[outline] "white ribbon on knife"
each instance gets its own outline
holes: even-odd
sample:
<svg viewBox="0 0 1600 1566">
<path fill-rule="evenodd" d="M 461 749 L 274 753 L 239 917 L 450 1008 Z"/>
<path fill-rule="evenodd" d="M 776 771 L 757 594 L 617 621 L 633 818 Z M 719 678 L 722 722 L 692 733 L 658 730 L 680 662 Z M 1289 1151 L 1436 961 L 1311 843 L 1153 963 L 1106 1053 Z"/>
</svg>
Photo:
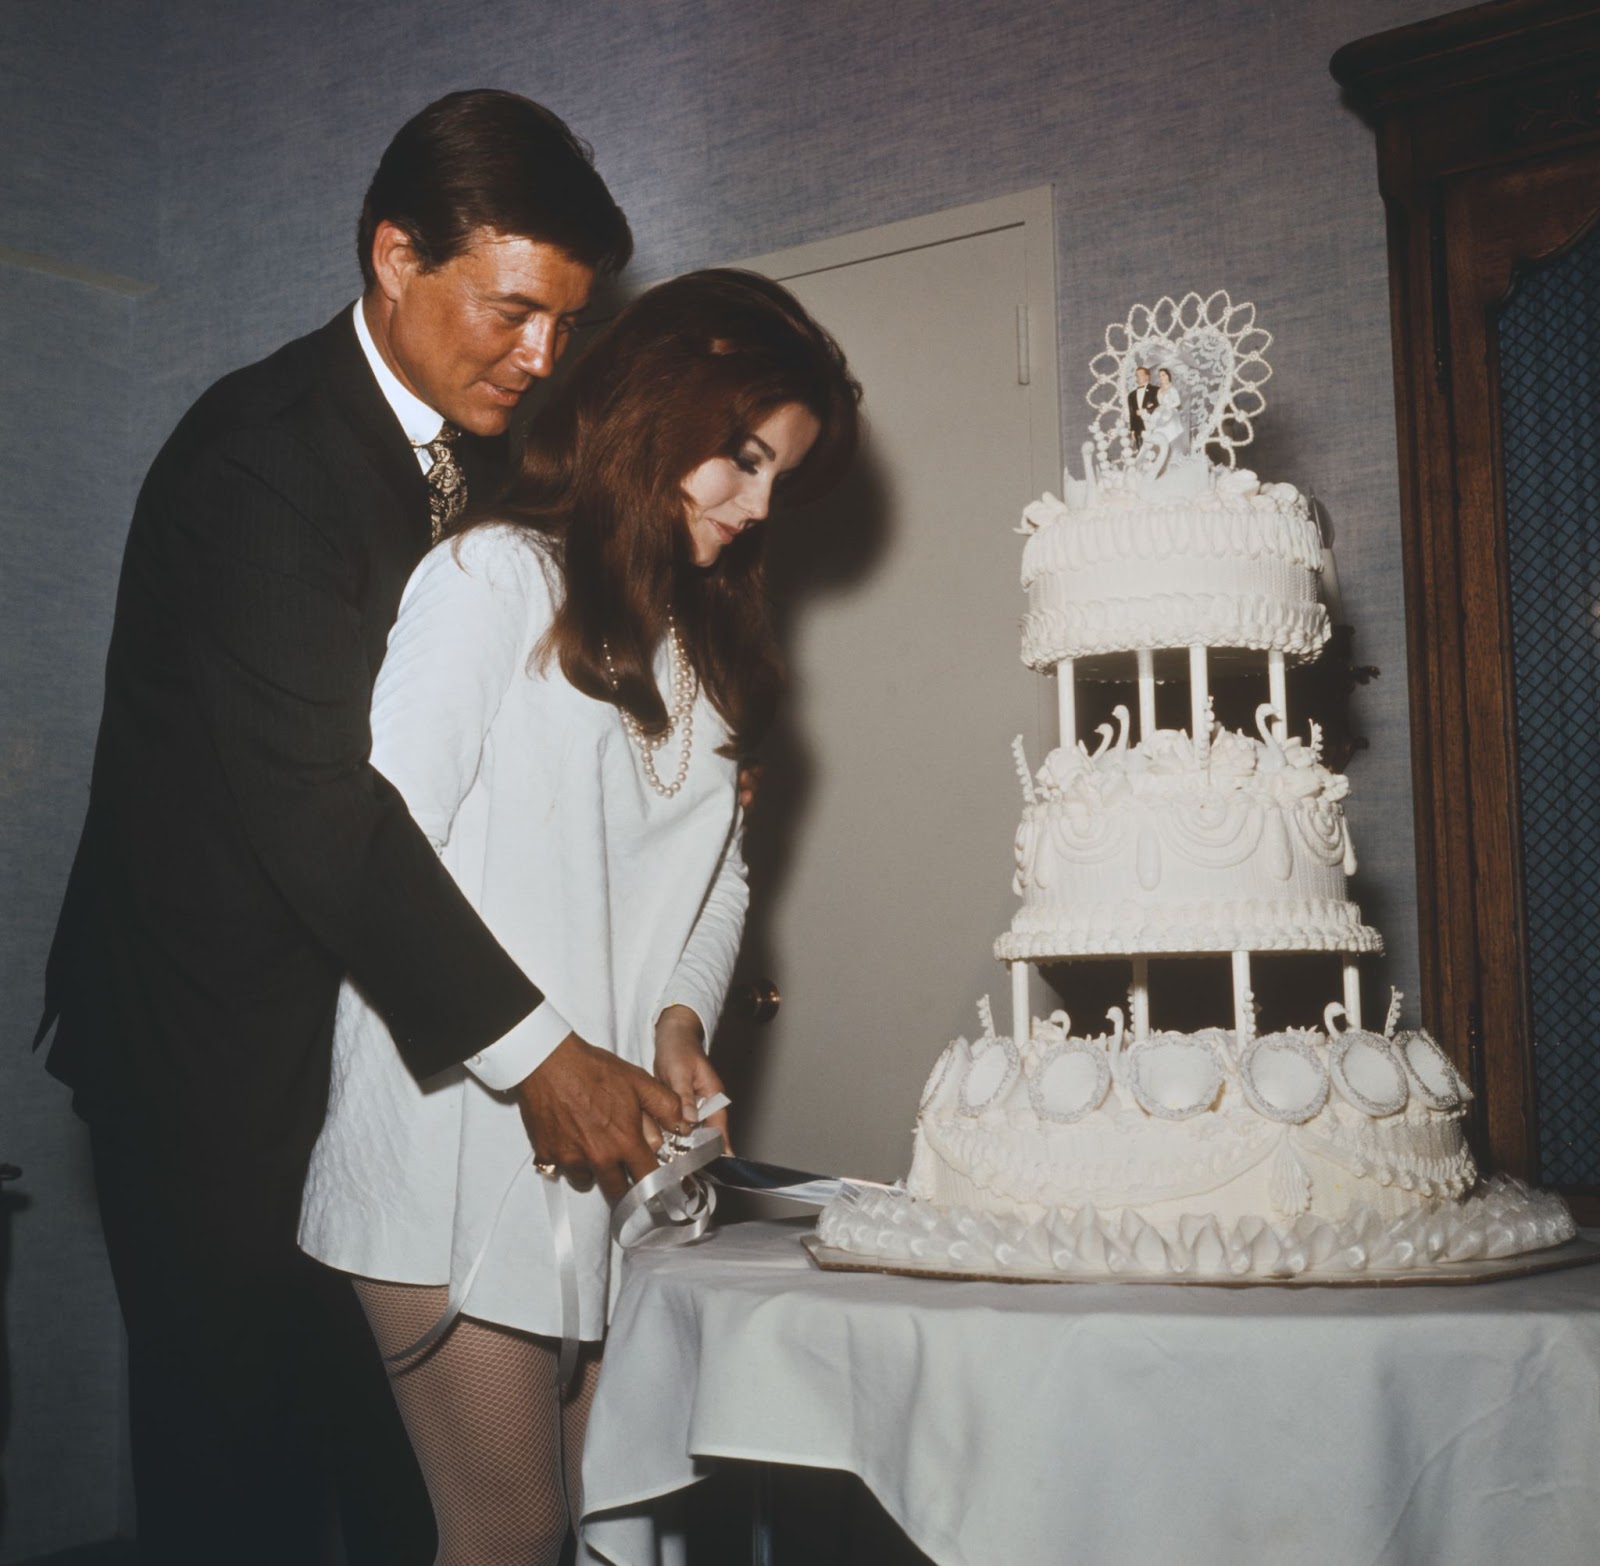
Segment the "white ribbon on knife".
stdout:
<svg viewBox="0 0 1600 1566">
<path fill-rule="evenodd" d="M 614 1243 L 627 1250 L 689 1243 L 704 1236 L 715 1205 L 715 1192 L 698 1174 L 724 1152 L 721 1132 L 700 1123 L 684 1134 L 667 1133 L 657 1155 L 662 1165 L 631 1187 L 613 1209 L 610 1231 Z M 558 1278 L 562 1328 L 557 1381 L 563 1392 L 570 1386 L 580 1349 L 577 1263 L 565 1182 L 560 1176 L 542 1177 Z M 417 1340 L 384 1359 L 390 1365 L 409 1363 L 436 1346 L 462 1312 L 514 1190 L 535 1169 L 530 1157 L 521 1155 L 503 1190 L 491 1224 L 471 1264 L 459 1280 L 452 1280 L 444 1312 Z M 728 1106 L 730 1099 L 720 1093 L 698 1105 L 700 1120 Z M 644 1213 L 647 1223 L 635 1222 Z"/>
</svg>

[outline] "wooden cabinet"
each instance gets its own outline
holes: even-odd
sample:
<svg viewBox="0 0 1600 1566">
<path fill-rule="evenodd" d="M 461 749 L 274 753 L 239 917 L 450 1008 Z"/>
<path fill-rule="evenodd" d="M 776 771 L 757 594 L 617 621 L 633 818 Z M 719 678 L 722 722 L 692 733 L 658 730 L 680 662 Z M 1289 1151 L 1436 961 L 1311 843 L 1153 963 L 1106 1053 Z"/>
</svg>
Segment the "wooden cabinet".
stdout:
<svg viewBox="0 0 1600 1566">
<path fill-rule="evenodd" d="M 1333 57 L 1332 73 L 1377 132 L 1379 178 L 1388 220 L 1416 802 L 1424 1017 L 1477 1087 L 1475 1146 L 1487 1167 L 1564 1187 L 1585 1220 L 1600 1221 L 1600 1189 L 1586 1180 L 1552 1180 L 1542 1148 L 1523 802 L 1519 794 L 1517 683 L 1508 533 L 1500 332 L 1509 300 L 1540 270 L 1600 236 L 1600 4 L 1504 0 L 1349 44 Z M 1578 421 L 1576 460 L 1600 466 L 1600 422 Z M 1600 354 L 1597 313 L 1573 322 L 1575 338 Z M 1583 962 L 1586 942 L 1600 936 L 1600 906 L 1594 906 L 1594 933 L 1572 932 L 1571 962 Z M 1588 1024 L 1600 1104 L 1600 1015 Z"/>
</svg>

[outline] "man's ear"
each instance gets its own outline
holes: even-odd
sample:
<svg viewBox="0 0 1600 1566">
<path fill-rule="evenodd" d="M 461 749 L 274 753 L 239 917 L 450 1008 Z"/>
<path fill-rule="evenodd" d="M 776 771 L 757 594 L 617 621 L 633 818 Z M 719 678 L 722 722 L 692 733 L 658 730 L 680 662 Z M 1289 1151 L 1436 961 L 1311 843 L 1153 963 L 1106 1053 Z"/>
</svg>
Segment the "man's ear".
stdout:
<svg viewBox="0 0 1600 1566">
<path fill-rule="evenodd" d="M 392 302 L 397 302 L 409 281 L 420 269 L 420 262 L 411 238 L 402 228 L 388 220 L 380 220 L 375 229 L 371 257 L 377 289 Z"/>
</svg>

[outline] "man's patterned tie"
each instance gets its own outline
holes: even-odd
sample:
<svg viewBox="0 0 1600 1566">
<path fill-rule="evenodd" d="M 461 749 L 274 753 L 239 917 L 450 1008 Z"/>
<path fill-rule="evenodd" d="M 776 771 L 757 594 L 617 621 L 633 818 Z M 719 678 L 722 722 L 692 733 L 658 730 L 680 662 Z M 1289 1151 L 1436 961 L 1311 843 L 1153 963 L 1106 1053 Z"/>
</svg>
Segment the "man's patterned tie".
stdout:
<svg viewBox="0 0 1600 1566">
<path fill-rule="evenodd" d="M 417 447 L 431 458 L 431 466 L 426 476 L 429 498 L 432 543 L 437 544 L 462 513 L 467 501 L 467 482 L 463 471 L 456 458 L 452 444 L 462 432 L 446 421 L 435 440 Z"/>
</svg>

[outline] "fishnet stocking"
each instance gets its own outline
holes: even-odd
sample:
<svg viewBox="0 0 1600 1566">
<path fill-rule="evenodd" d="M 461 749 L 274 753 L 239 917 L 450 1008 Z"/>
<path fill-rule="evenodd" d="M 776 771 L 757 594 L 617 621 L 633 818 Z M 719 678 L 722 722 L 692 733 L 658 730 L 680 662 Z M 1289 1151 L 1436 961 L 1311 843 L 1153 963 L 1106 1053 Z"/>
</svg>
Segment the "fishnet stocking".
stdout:
<svg viewBox="0 0 1600 1566">
<path fill-rule="evenodd" d="M 417 1359 L 389 1369 L 391 1386 L 427 1485 L 440 1536 L 436 1566 L 556 1566 L 569 1525 L 581 1514 L 580 1466 L 584 1432 L 600 1364 L 598 1345 L 585 1347 L 569 1398 L 562 1403 L 557 1386 L 557 1353 L 552 1341 L 460 1316 L 437 1345 Z M 383 1355 L 394 1354 L 421 1336 L 445 1309 L 447 1289 L 356 1278 L 353 1284 Z"/>
</svg>

